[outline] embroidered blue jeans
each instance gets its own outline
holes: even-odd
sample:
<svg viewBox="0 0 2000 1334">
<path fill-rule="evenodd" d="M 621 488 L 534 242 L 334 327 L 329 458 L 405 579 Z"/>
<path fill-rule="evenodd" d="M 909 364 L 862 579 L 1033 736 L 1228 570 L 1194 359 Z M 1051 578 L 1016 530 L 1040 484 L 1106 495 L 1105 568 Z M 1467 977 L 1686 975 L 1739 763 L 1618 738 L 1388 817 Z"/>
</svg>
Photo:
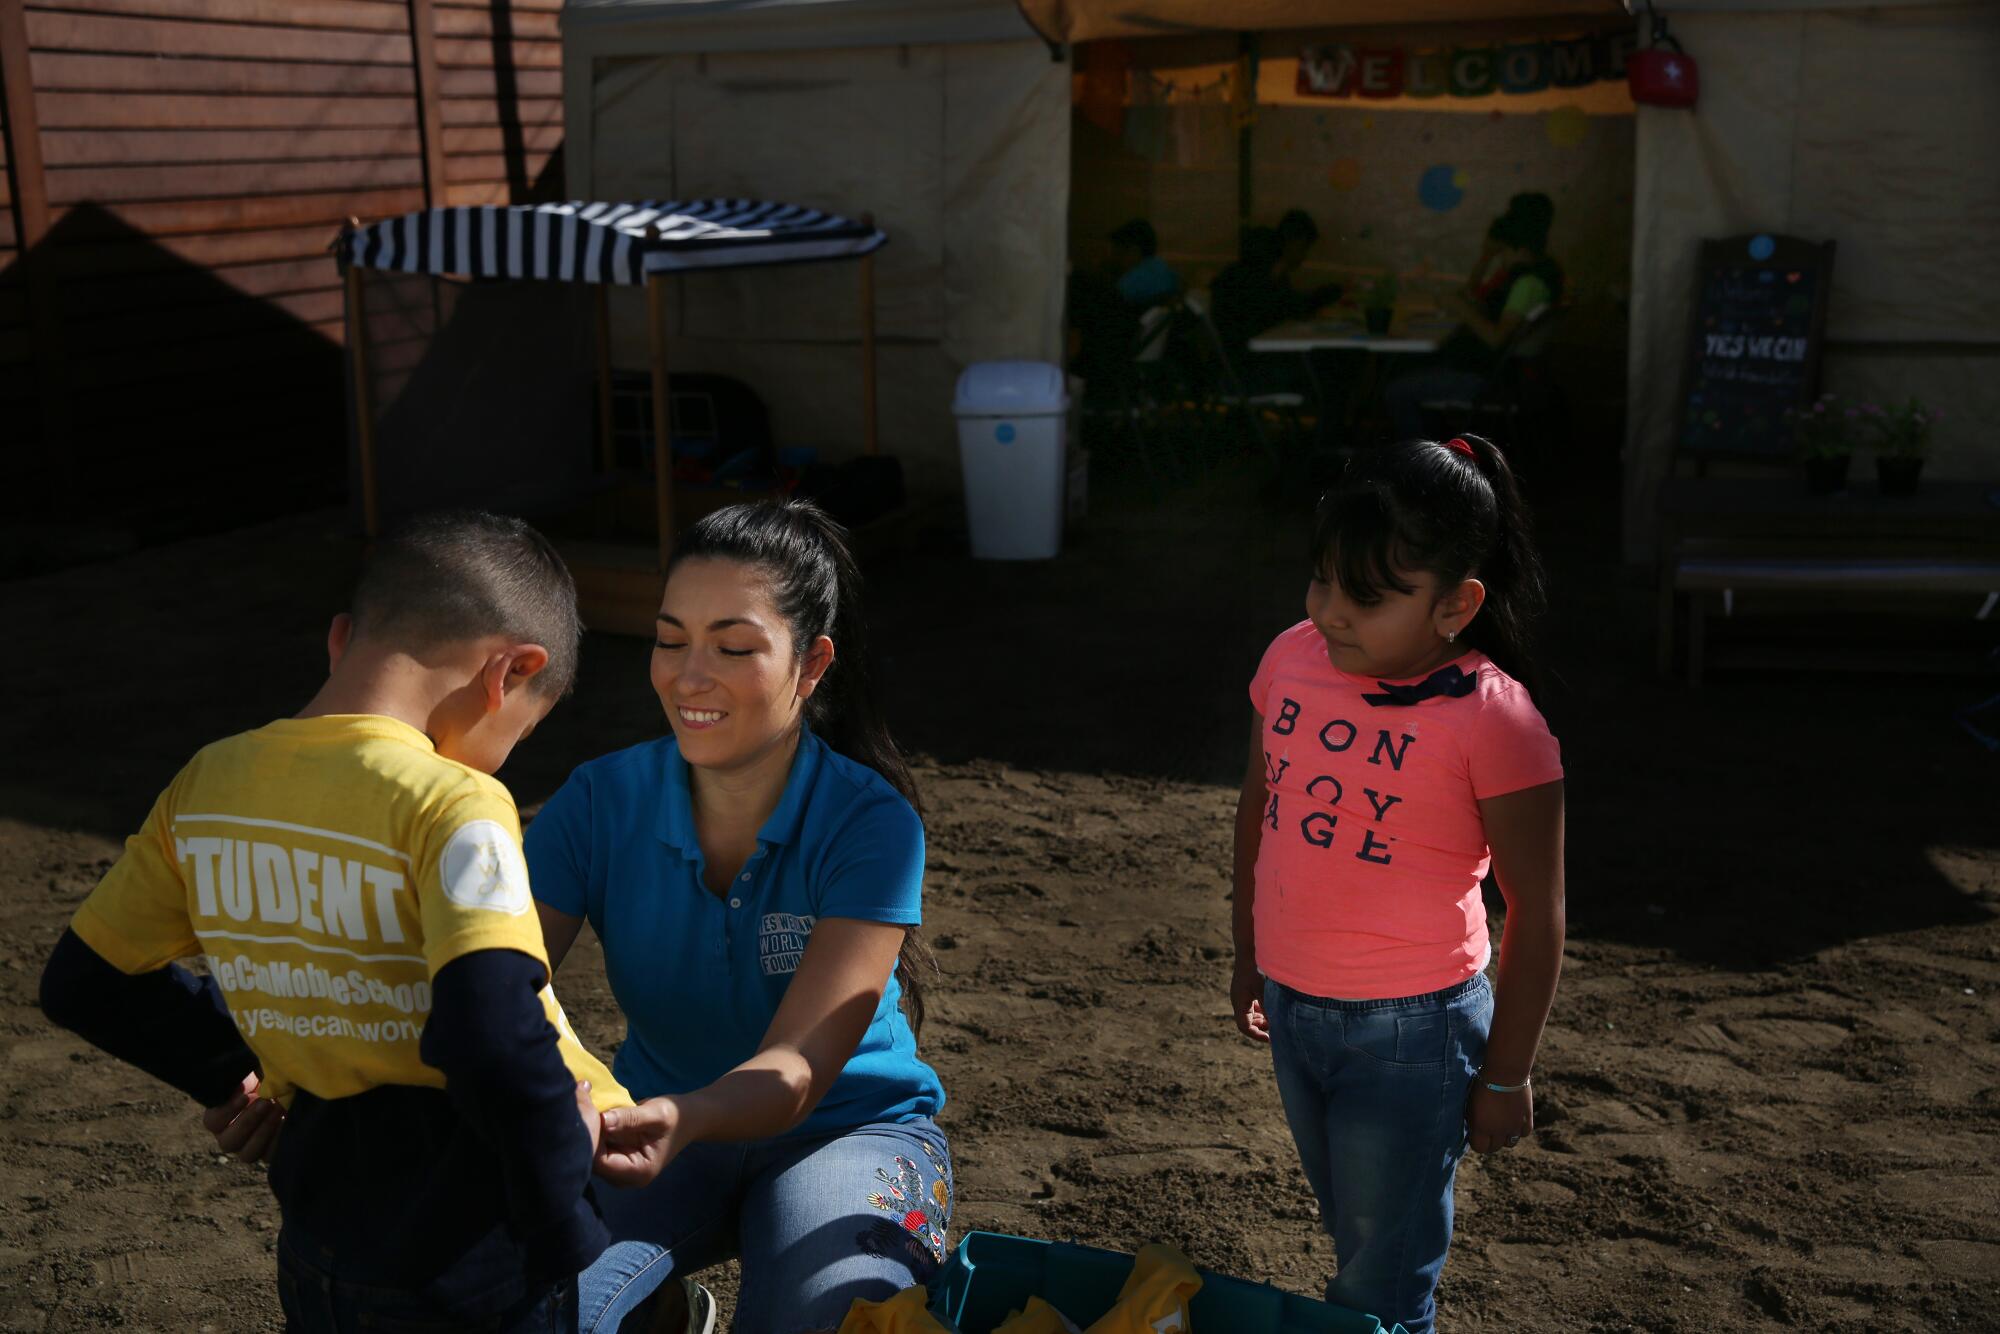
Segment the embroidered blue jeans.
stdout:
<svg viewBox="0 0 2000 1334">
<path fill-rule="evenodd" d="M 1335 1243 L 1337 1272 L 1325 1291 L 1329 1302 L 1373 1315 L 1387 1326 L 1399 1321 L 1410 1334 L 1431 1334 L 1435 1323 L 1434 1291 L 1451 1241 L 1455 1169 L 1468 1144 L 1464 1105 L 1483 1058 L 1494 1005 L 1490 983 L 1482 973 L 1441 992 L 1401 999 L 1347 1001 L 1309 996 L 1267 979 L 1263 1003 L 1269 1025 L 1277 1083 L 1301 1164 L 1320 1206 L 1322 1224 Z"/>
<path fill-rule="evenodd" d="M 597 1187 L 600 1205 L 615 1242 L 578 1280 L 578 1331 L 609 1334 L 670 1275 L 686 1276 L 733 1256 L 742 1261 L 742 1283 L 733 1323 L 735 1334 L 791 1334 L 839 1327 L 854 1299 L 883 1300 L 908 1287 L 928 1283 L 943 1263 L 954 1188 L 948 1144 L 936 1124 L 926 1118 L 904 1123 L 873 1123 L 823 1137 L 690 1146 L 650 1185 L 630 1191 Z"/>
</svg>

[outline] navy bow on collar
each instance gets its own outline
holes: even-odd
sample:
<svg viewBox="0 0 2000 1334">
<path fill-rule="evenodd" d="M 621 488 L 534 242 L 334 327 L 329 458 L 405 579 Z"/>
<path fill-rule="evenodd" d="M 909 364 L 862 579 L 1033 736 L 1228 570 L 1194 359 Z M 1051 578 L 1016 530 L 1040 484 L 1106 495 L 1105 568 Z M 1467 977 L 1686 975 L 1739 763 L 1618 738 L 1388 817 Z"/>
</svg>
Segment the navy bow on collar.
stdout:
<svg viewBox="0 0 2000 1334">
<path fill-rule="evenodd" d="M 1377 681 L 1383 693 L 1368 693 L 1361 697 L 1372 706 L 1412 706 L 1434 696 L 1456 698 L 1471 694 L 1476 687 L 1477 670 L 1467 673 L 1454 663 L 1439 670 L 1420 682 L 1409 685 L 1399 685 Z"/>
</svg>

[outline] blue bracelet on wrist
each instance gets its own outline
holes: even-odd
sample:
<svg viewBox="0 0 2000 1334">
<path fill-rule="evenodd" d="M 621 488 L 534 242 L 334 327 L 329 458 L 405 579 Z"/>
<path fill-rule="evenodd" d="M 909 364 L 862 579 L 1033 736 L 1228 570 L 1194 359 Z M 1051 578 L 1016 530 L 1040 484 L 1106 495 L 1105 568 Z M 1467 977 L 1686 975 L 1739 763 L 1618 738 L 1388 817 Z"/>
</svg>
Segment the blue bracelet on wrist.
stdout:
<svg viewBox="0 0 2000 1334">
<path fill-rule="evenodd" d="M 1504 1085 L 1487 1082 L 1483 1084 L 1487 1090 L 1498 1093 L 1512 1093 L 1529 1089 L 1532 1083 L 1531 1079 L 1525 1079 L 1521 1083 L 1513 1085 Z"/>
</svg>

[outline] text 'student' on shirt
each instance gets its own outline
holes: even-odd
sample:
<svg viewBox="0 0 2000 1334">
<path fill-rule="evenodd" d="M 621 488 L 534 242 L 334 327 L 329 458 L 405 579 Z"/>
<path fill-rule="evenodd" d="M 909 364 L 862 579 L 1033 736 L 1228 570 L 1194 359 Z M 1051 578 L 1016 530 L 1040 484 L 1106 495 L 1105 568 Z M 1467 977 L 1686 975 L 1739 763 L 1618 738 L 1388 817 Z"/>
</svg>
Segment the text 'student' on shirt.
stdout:
<svg viewBox="0 0 2000 1334">
<path fill-rule="evenodd" d="M 1422 995 L 1447 988 L 1485 969 L 1491 953 L 1480 885 L 1491 861 L 1478 801 L 1562 779 L 1559 746 L 1524 687 L 1474 650 L 1454 662 L 1476 680 L 1474 690 L 1458 698 L 1439 693 L 1410 706 L 1372 704 L 1363 698 L 1386 683 L 1341 672 L 1329 659 L 1326 642 L 1309 620 L 1280 633 L 1265 653 L 1248 692 L 1261 718 L 1266 800 L 1255 871 L 1254 918 L 1258 966 L 1266 976 L 1305 994 L 1344 999 L 1381 999 Z"/>
<path fill-rule="evenodd" d="M 430 1010 L 433 977 L 446 963 L 474 951 L 507 948 L 548 964 L 521 854 L 519 817 L 509 792 L 496 779 L 439 756 L 423 732 L 386 716 L 352 715 L 284 720 L 206 746 L 172 781 L 109 874 L 79 908 L 71 925 L 79 937 L 113 966 L 132 975 L 201 953 L 259 1065 L 265 1094 L 288 1104 L 295 1089 L 333 1100 L 391 1084 L 441 1088 L 445 1077 L 419 1058 L 419 1038 Z M 540 994 L 566 1064 L 577 1079 L 589 1080 L 599 1109 L 631 1103 L 610 1072 L 578 1043 L 549 987 Z"/>
</svg>

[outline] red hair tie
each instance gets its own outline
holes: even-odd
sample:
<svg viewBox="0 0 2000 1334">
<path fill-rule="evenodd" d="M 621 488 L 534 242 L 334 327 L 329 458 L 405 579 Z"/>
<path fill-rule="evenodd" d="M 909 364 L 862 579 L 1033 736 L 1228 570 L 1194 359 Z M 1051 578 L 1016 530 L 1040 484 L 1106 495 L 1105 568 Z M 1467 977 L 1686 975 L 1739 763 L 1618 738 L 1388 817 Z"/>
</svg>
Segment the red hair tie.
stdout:
<svg viewBox="0 0 2000 1334">
<path fill-rule="evenodd" d="M 1461 454 L 1477 463 L 1477 456 L 1471 445 L 1463 437 L 1455 437 L 1444 445 L 1449 450 Z"/>
</svg>

